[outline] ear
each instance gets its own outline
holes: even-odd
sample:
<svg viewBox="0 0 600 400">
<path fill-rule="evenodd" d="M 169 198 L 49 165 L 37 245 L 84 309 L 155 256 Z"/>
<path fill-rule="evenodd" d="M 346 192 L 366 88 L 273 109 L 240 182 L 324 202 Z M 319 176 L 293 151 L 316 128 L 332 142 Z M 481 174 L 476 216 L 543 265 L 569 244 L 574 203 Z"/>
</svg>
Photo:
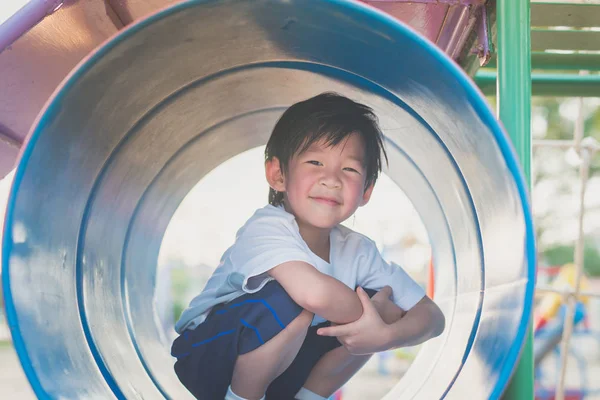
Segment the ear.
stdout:
<svg viewBox="0 0 600 400">
<path fill-rule="evenodd" d="M 363 206 L 366 205 L 369 201 L 371 197 L 372 192 L 374 187 L 374 184 L 372 184 L 368 187 L 367 187 L 363 194 L 361 204 L 359 205 Z"/>
<path fill-rule="evenodd" d="M 279 192 L 285 192 L 285 182 L 283 173 L 279 159 L 277 157 L 273 157 L 265 162 L 265 170 L 266 178 L 271 188 Z"/>
</svg>

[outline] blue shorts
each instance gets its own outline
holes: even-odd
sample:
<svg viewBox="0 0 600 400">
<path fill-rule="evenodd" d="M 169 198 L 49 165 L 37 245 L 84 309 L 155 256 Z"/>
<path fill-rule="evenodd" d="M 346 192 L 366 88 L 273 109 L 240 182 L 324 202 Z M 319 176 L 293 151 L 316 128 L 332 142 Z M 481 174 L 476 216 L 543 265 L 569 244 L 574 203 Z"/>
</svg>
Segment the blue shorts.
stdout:
<svg viewBox="0 0 600 400">
<path fill-rule="evenodd" d="M 294 302 L 277 281 L 271 281 L 258 292 L 244 295 L 229 303 L 219 305 L 213 308 L 205 321 L 193 330 L 186 330 L 173 342 L 171 353 L 177 360 L 174 367 L 179 380 L 199 400 L 223 400 L 230 384 L 237 356 L 254 350 L 278 334 L 302 312 L 302 308 Z M 309 328 L 306 338 L 298 354 L 288 369 L 271 383 L 266 393 L 267 400 L 293 400 L 295 395 L 301 388 L 315 365 L 323 355 L 341 345 L 337 338 L 316 335 L 317 328 L 330 325 L 329 321 Z M 373 295 L 376 291 L 366 290 L 369 295 Z"/>
</svg>

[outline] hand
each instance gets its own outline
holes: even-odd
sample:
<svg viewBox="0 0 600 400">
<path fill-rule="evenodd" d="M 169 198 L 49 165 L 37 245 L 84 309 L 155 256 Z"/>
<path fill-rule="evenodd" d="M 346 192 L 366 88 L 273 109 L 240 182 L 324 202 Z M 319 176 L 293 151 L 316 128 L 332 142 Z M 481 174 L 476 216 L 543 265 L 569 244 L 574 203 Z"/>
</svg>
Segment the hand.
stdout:
<svg viewBox="0 0 600 400">
<path fill-rule="evenodd" d="M 316 333 L 322 336 L 335 336 L 351 354 L 356 355 L 370 354 L 388 349 L 389 337 L 389 326 L 381 318 L 375 306 L 367 294 L 362 288 L 358 287 L 357 294 L 361 302 L 364 311 L 358 320 L 347 324 L 320 328 Z M 383 292 L 380 297 L 386 296 L 386 292 Z M 391 289 L 389 291 L 391 295 Z"/>
<path fill-rule="evenodd" d="M 372 298 L 371 296 L 371 301 L 375 308 L 378 312 L 381 317 L 386 308 L 391 302 L 390 298 L 392 294 L 392 289 L 390 286 L 386 286 L 379 290 Z"/>
<path fill-rule="evenodd" d="M 392 294 L 392 288 L 389 286 L 385 286 L 370 299 L 384 322 L 389 325 L 394 323 L 403 317 L 407 313 L 399 307 L 393 302 L 391 298 Z"/>
</svg>

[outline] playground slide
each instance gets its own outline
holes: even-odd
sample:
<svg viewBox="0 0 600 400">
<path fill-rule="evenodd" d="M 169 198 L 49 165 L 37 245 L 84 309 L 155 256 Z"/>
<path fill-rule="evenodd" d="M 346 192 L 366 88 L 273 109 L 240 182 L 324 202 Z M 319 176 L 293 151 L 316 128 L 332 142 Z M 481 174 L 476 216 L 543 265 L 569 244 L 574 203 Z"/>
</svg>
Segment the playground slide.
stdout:
<svg viewBox="0 0 600 400">
<path fill-rule="evenodd" d="M 183 197 L 205 174 L 231 156 L 263 144 L 284 107 L 323 91 L 333 90 L 373 106 L 386 133 L 390 165 L 386 173 L 405 191 L 419 212 L 430 235 L 436 262 L 436 299 L 448 318 L 445 334 L 425 345 L 406 375 L 392 392 L 389 398 L 499 398 L 517 361 L 531 314 L 534 262 L 533 232 L 525 184 L 508 139 L 484 99 L 465 74 L 437 48 L 394 19 L 360 3 L 321 0 L 253 1 L 189 2 L 173 6 L 123 30 L 80 63 L 55 94 L 39 118 L 20 159 L 9 200 L 3 242 L 3 284 L 7 314 L 16 350 L 35 392 L 40 399 L 76 398 L 189 399 L 172 370 L 172 362 L 151 306 L 159 248 L 166 226 Z"/>
</svg>

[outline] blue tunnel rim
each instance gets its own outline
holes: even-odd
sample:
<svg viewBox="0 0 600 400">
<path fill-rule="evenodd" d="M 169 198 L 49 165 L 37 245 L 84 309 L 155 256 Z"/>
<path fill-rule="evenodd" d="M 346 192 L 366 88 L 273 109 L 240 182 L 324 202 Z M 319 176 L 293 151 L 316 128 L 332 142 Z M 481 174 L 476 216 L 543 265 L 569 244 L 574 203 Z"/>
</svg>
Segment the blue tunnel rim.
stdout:
<svg viewBox="0 0 600 400">
<path fill-rule="evenodd" d="M 404 39 L 408 38 L 418 44 L 435 59 L 460 83 L 476 113 L 493 134 L 517 188 L 520 197 L 525 224 L 525 258 L 528 268 L 528 279 L 520 322 L 513 346 L 509 350 L 507 357 L 490 398 L 499 398 L 513 372 L 514 367 L 519 357 L 532 314 L 536 256 L 533 223 L 527 186 L 512 143 L 496 119 L 481 93 L 465 72 L 433 44 L 396 19 L 366 4 L 348 2 L 343 0 L 311 0 L 320 3 L 327 3 L 344 11 L 348 10 L 366 15 L 396 32 Z M 44 127 L 57 113 L 58 104 L 79 78 L 101 59 L 107 53 L 131 35 L 165 17 L 202 3 L 211 3 L 215 0 L 189 0 L 162 10 L 120 31 L 103 43 L 79 63 L 65 79 L 53 94 L 40 114 L 21 154 L 11 187 L 4 225 L 4 237 L 2 245 L 2 281 L 7 319 L 15 348 L 32 389 L 39 398 L 49 398 L 32 366 L 20 328 L 10 285 L 9 260 L 12 249 L 12 229 L 16 204 L 15 199 L 36 143 Z M 113 380 L 109 371 L 104 371 L 100 368 L 102 361 L 98 366 L 109 387 L 118 398 L 123 398 L 121 391 Z M 101 356 L 92 352 L 93 356 L 97 362 Z"/>
<path fill-rule="evenodd" d="M 504 129 L 501 122 L 496 118 L 481 91 L 464 71 L 440 49 L 428 40 L 417 33 L 410 27 L 381 11 L 367 5 L 356 3 L 346 3 L 342 0 L 329 0 L 329 2 L 347 6 L 355 11 L 362 10 L 392 27 L 404 29 L 404 34 L 427 50 L 433 58 L 442 64 L 445 68 L 460 84 L 465 91 L 469 102 L 483 122 L 491 131 L 504 159 L 515 184 L 520 197 L 525 225 L 525 252 L 524 257 L 527 267 L 527 282 L 521 318 L 513 344 L 510 348 L 505 362 L 500 370 L 499 377 L 489 398 L 496 399 L 502 395 L 513 373 L 516 368 L 530 323 L 533 309 L 533 301 L 535 285 L 535 269 L 537 256 L 535 242 L 535 233 L 528 186 L 513 144 Z"/>
<path fill-rule="evenodd" d="M 329 65 L 311 62 L 295 61 L 264 61 L 228 68 L 195 80 L 178 89 L 153 106 L 133 124 L 116 146 L 103 165 L 91 190 L 84 215 L 89 215 L 89 209 L 98 195 L 97 188 L 102 183 L 108 168 L 114 159 L 118 158 L 122 147 L 138 133 L 139 128 L 145 124 L 182 95 L 214 79 L 242 71 L 265 68 L 274 69 L 290 69 L 315 73 L 345 82 L 385 99 L 403 109 L 424 127 L 439 145 L 453 167 L 469 200 L 469 208 L 475 217 L 474 222 L 477 238 L 481 238 L 476 209 L 469 194 L 468 186 L 458 164 L 453 159 L 450 152 L 434 129 L 411 107 L 393 93 L 374 82 L 352 72 Z M 254 110 L 230 117 L 215 123 L 191 138 L 168 159 L 143 191 L 131 216 L 121 256 L 121 299 L 124 309 L 128 333 L 138 356 L 150 378 L 165 397 L 169 398 L 145 360 L 135 335 L 129 306 L 125 293 L 127 288 L 124 283 L 127 270 L 126 256 L 131 238 L 131 231 L 138 218 L 139 210 L 147 200 L 148 194 L 161 179 L 167 169 L 191 145 L 207 134 L 223 125 L 239 118 L 264 112 L 286 109 L 278 106 Z M 404 156 L 426 183 L 440 208 L 443 208 L 435 190 L 417 163 L 393 140 L 386 138 L 386 143 Z M 481 305 L 484 298 L 481 294 L 478 307 L 471 326 L 470 338 L 475 336 L 481 315 Z M 462 361 L 446 391 L 450 389 L 460 372 L 471 350 L 472 339 L 465 349 Z M 480 264 L 484 265 L 482 242 L 477 240 L 480 256 Z M 450 237 L 453 264 L 456 265 L 456 254 L 452 237 Z M 84 228 L 82 223 L 79 242 L 84 243 Z M 455 289 L 457 282 L 457 271 L 455 267 L 453 276 Z M 448 220 L 444 218 L 445 231 L 449 232 Z M 483 287 L 485 270 L 482 274 L 480 291 Z M 84 216 L 84 225 L 88 221 Z"/>
</svg>

